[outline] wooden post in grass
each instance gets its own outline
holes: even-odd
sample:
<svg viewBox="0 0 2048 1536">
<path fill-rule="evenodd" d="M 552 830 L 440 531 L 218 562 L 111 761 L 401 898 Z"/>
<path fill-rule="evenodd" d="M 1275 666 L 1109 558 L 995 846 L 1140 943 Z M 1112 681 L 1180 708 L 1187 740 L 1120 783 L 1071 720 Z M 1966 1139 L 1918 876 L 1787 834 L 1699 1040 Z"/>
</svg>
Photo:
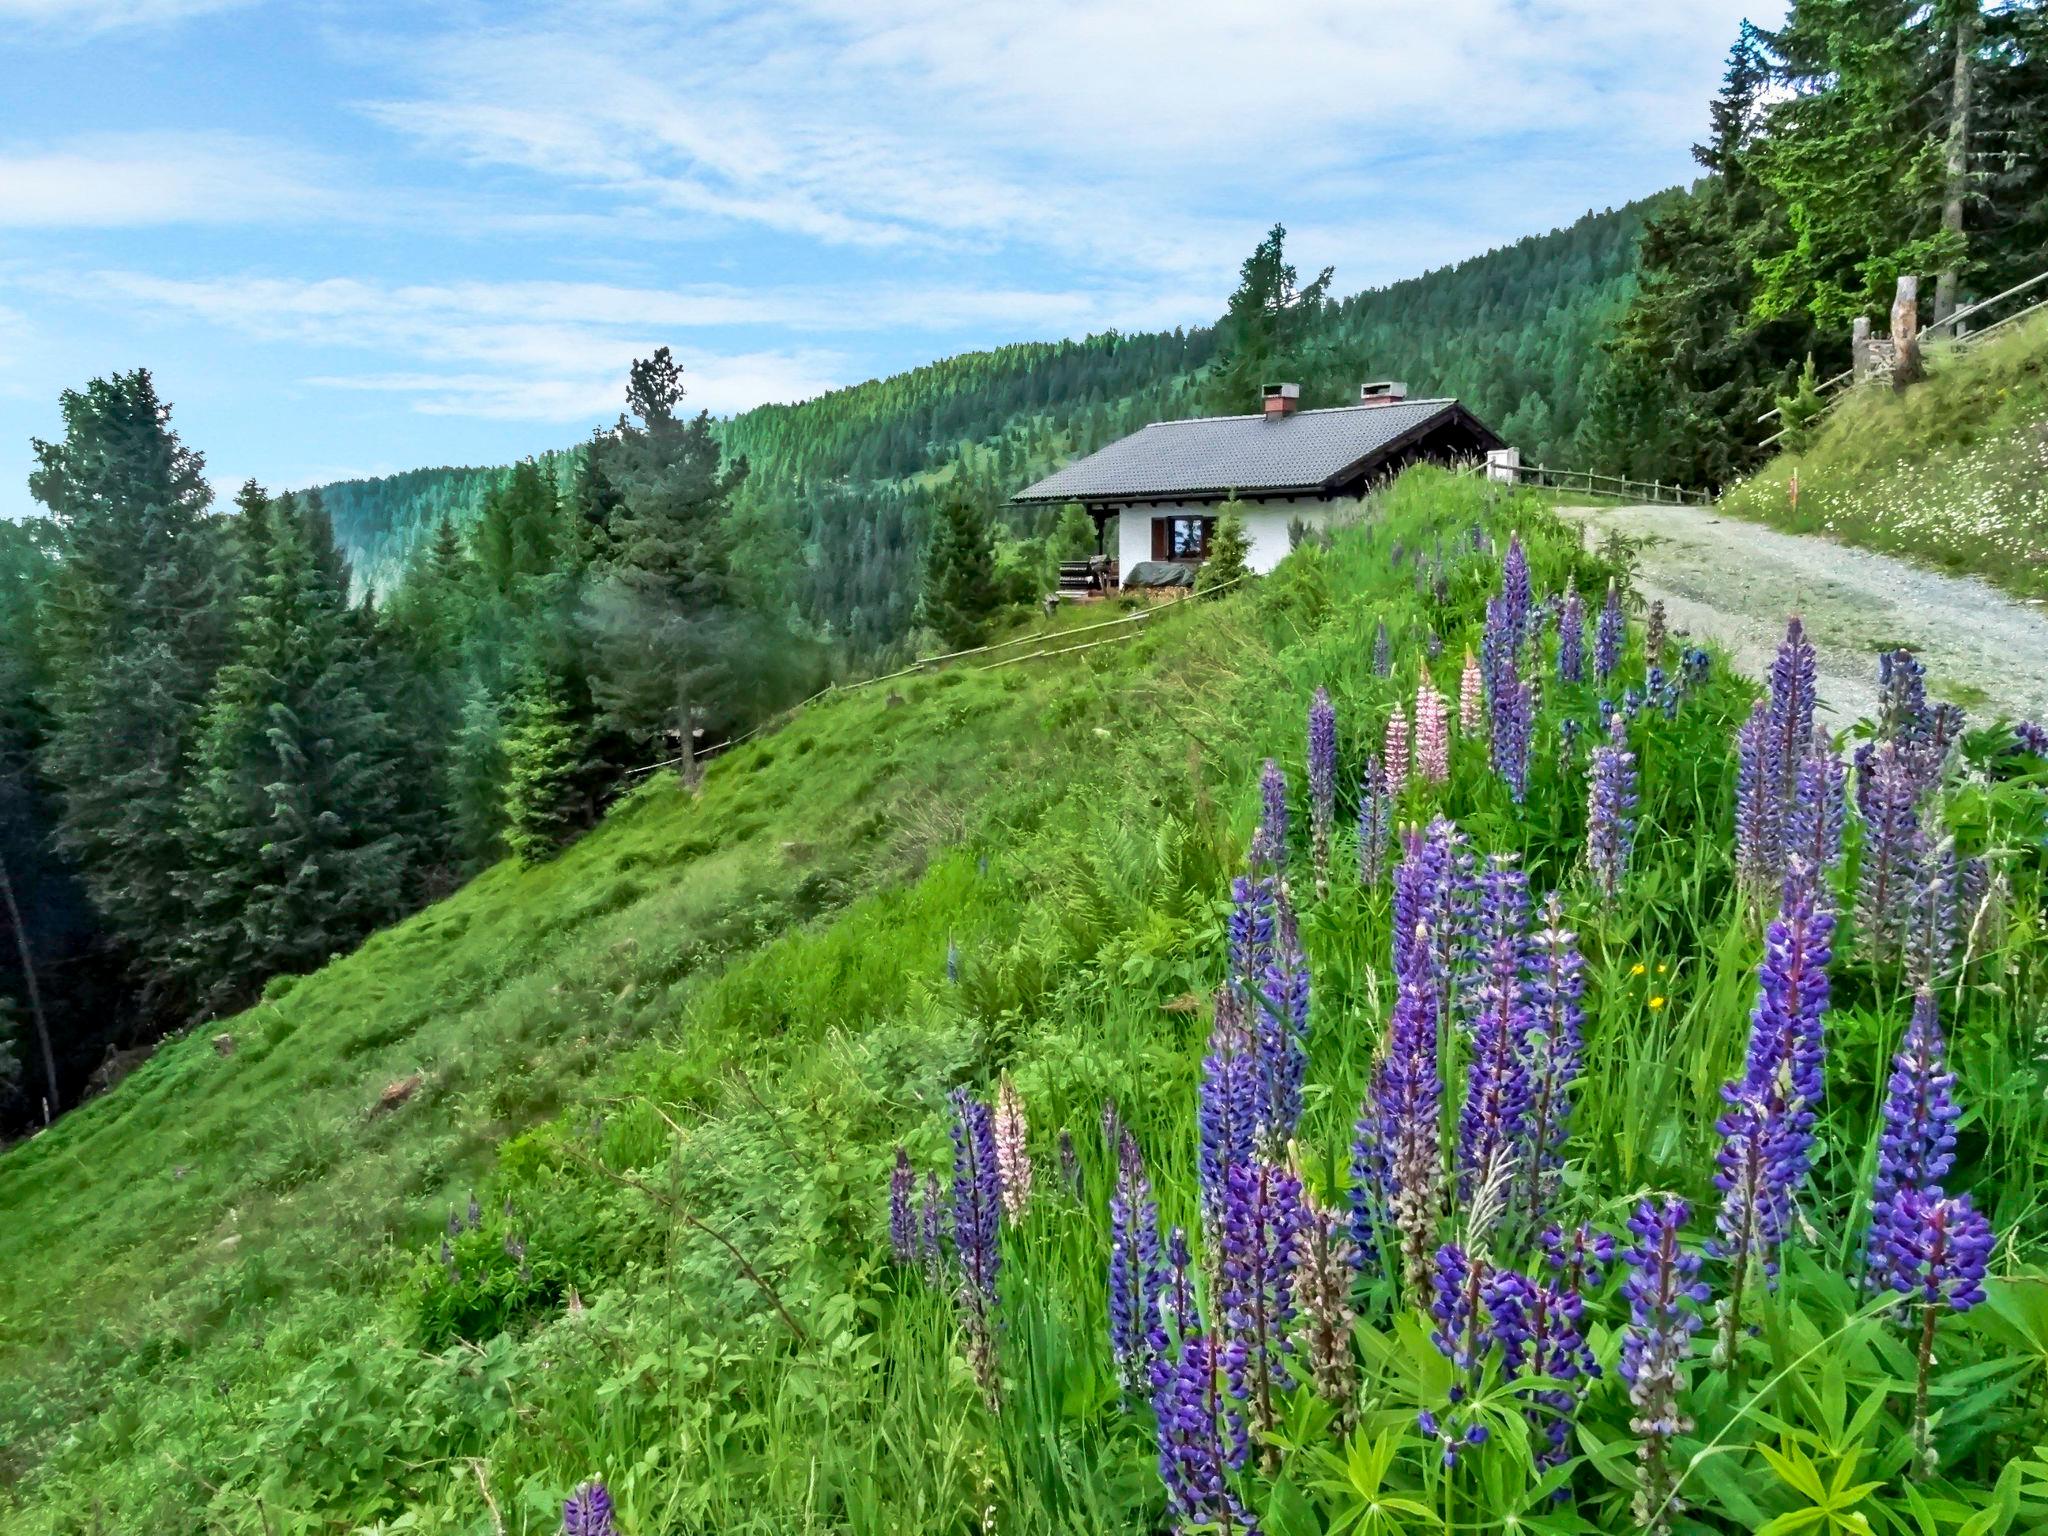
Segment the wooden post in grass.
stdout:
<svg viewBox="0 0 2048 1536">
<path fill-rule="evenodd" d="M 1872 369 L 1871 322 L 1869 315 L 1861 315 L 1852 322 L 1851 342 L 1852 364 L 1852 379 L 1859 382 L 1869 377 Z"/>
<path fill-rule="evenodd" d="M 1896 353 L 1893 370 L 1894 389 L 1902 389 L 1920 380 L 1923 374 L 1918 332 L 1918 279 L 1916 275 L 1906 274 L 1899 277 L 1891 317 L 1893 341 Z"/>
</svg>

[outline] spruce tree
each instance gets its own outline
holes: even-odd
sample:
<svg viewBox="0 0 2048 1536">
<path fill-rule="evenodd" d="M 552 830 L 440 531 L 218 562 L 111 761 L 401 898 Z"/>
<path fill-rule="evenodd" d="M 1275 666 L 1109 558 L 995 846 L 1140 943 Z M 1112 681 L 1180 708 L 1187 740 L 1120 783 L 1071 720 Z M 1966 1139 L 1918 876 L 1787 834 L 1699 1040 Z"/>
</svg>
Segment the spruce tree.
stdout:
<svg viewBox="0 0 2048 1536">
<path fill-rule="evenodd" d="M 523 865 L 534 865 L 552 857 L 565 845 L 577 824 L 582 755 L 562 680 L 537 663 L 528 673 L 515 699 L 502 744 L 506 769 L 503 838 L 508 849 Z"/>
<path fill-rule="evenodd" d="M 1224 415 L 1259 410 L 1261 386 L 1284 379 L 1297 382 L 1316 367 L 1317 337 L 1334 271 L 1327 266 L 1307 285 L 1299 285 L 1297 270 L 1285 257 L 1285 227 L 1276 223 L 1242 265 L 1239 284 L 1218 327 L 1218 356 L 1205 389 L 1211 409 Z"/>
<path fill-rule="evenodd" d="M 1220 505 L 1208 556 L 1197 574 L 1197 589 L 1206 591 L 1241 581 L 1249 574 L 1250 544 L 1243 516 L 1244 504 L 1233 498 Z"/>
<path fill-rule="evenodd" d="M 942 506 L 928 546 L 920 619 L 950 650 L 968 649 L 985 639 L 988 623 L 998 606 L 992 534 L 988 521 L 964 498 L 955 496 Z"/>
</svg>

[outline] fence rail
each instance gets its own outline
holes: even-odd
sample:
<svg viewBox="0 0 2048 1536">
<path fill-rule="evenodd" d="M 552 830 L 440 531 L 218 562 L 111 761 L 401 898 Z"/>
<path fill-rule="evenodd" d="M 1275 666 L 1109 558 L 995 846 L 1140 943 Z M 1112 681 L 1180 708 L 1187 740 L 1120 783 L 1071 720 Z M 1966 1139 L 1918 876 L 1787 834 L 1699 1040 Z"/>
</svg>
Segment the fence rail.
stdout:
<svg viewBox="0 0 2048 1536">
<path fill-rule="evenodd" d="M 1653 504 L 1706 505 L 1713 500 L 1708 493 L 1661 481 L 1644 482 L 1623 477 L 1535 465 L 1488 464 L 1475 467 L 1474 472 L 1495 480 L 1510 480 L 1517 484 Z"/>
</svg>

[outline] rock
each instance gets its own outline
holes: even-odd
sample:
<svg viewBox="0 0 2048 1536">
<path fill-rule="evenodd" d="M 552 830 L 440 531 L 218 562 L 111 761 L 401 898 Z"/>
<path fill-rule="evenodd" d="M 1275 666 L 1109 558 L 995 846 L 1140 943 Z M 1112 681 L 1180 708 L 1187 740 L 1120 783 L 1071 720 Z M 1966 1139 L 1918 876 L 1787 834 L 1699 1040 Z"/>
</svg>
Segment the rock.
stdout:
<svg viewBox="0 0 2048 1536">
<path fill-rule="evenodd" d="M 394 1110 L 409 1100 L 422 1084 L 423 1074 L 416 1072 L 406 1077 L 395 1080 L 387 1085 L 380 1095 L 372 1112 L 386 1112 Z"/>
<path fill-rule="evenodd" d="M 237 1043 L 234 1034 L 227 1032 L 223 1032 L 214 1036 L 211 1043 L 217 1054 L 223 1058 L 231 1056 L 235 1053 Z"/>
</svg>

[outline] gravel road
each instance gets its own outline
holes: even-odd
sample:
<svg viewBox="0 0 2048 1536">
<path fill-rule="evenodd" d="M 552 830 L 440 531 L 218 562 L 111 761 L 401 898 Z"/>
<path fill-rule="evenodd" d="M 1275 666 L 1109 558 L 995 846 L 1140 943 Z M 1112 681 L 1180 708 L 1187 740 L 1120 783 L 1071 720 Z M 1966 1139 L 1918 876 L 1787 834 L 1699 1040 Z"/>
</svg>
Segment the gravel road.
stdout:
<svg viewBox="0 0 2048 1536">
<path fill-rule="evenodd" d="M 1800 613 L 1819 654 L 1819 700 L 1837 729 L 1874 711 L 1876 651 L 1905 645 L 1927 666 L 1930 692 L 1961 704 L 1980 723 L 1999 715 L 2048 720 L 2048 610 L 2022 603 L 1975 579 L 1939 574 L 1821 538 L 1788 534 L 1695 506 L 1561 507 L 1561 516 L 1580 524 L 1590 546 L 1614 532 L 1642 542 L 1637 584 L 1645 599 L 1662 599 L 1672 630 L 1711 639 L 1728 650 L 1745 673 L 1763 677 L 1781 639 L 1787 614 Z"/>
</svg>

